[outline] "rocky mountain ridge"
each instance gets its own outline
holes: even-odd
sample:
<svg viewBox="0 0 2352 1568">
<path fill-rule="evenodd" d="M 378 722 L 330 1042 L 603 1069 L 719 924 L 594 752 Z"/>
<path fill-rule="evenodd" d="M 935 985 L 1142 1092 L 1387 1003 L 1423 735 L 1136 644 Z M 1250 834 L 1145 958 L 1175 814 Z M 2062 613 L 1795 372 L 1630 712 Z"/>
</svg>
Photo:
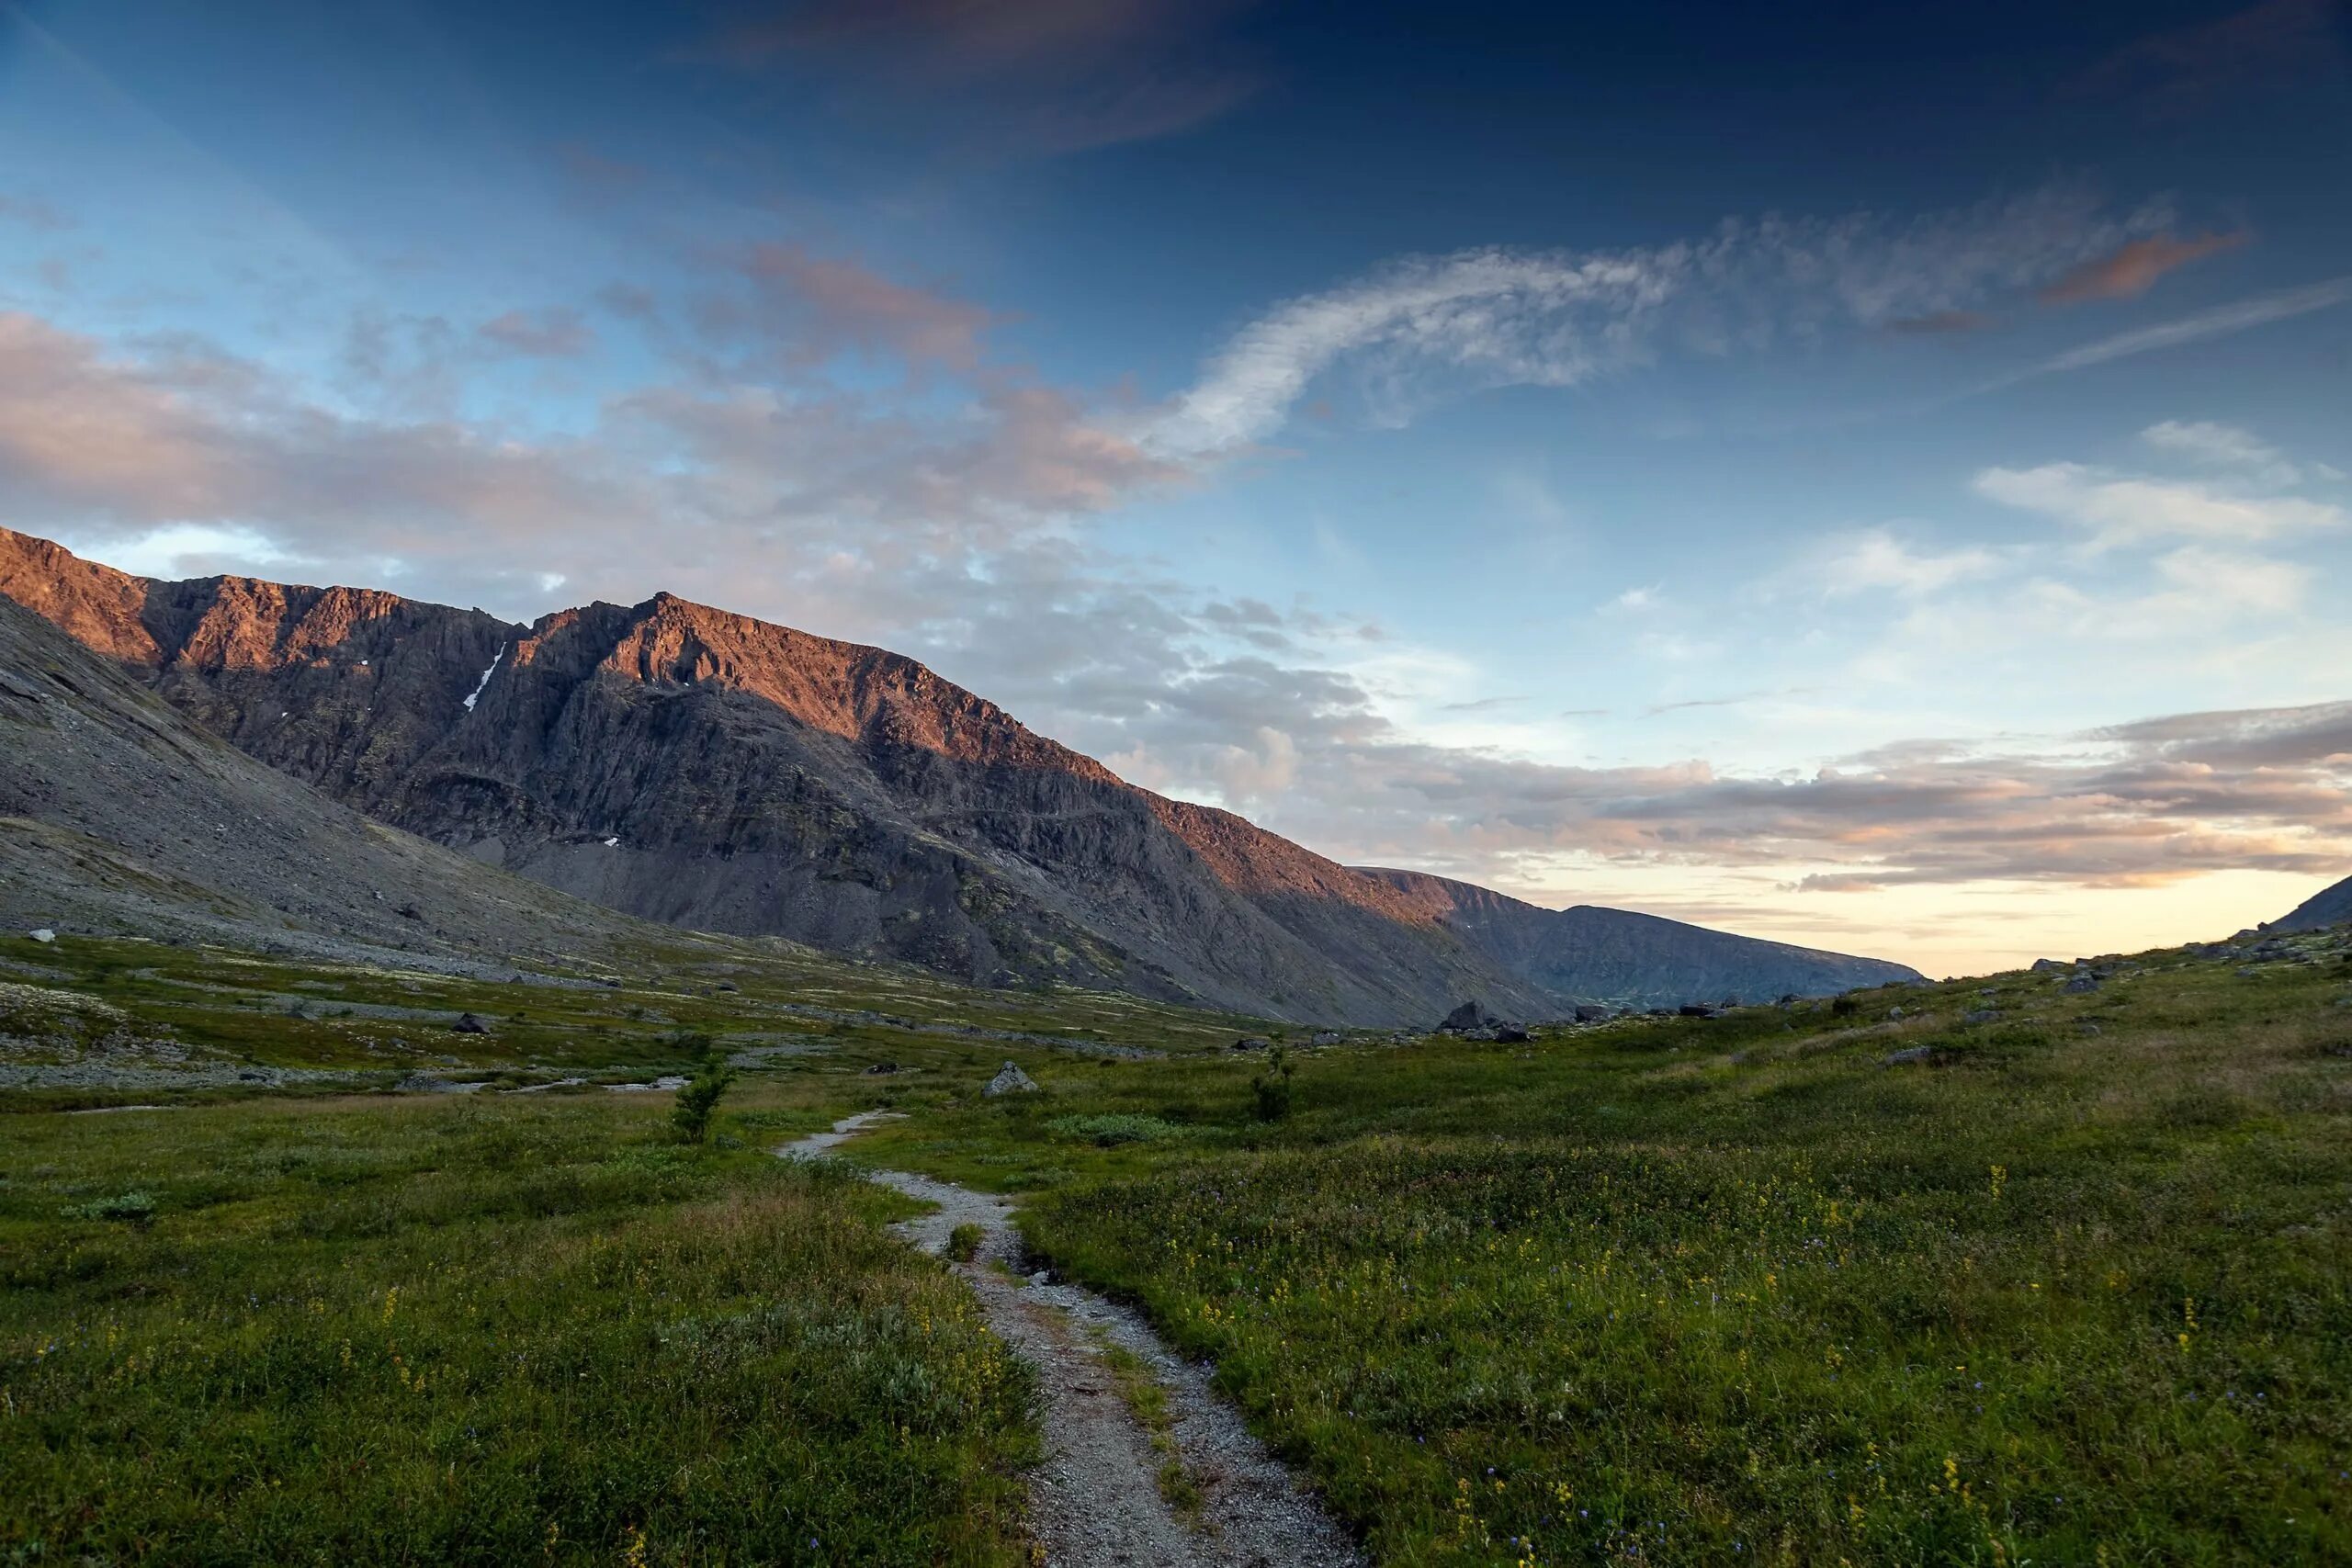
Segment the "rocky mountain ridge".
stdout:
<svg viewBox="0 0 2352 1568">
<path fill-rule="evenodd" d="M 557 888 L 639 917 L 723 933 L 782 935 L 834 952 L 911 960 L 953 976 L 1002 985 L 1061 982 L 1308 1021 L 1425 1024 L 1468 995 L 1521 1018 L 1548 1016 L 1578 997 L 1534 976 L 1578 976 L 1576 965 L 1510 959 L 1510 944 L 1394 876 L 1352 871 L 1227 813 L 1140 790 L 911 660 L 659 595 L 636 606 L 593 604 L 526 625 L 369 590 L 298 587 L 232 576 L 159 583 L 84 561 L 49 542 L 0 530 L 0 591 L 134 671 L 208 731 L 367 815 Z M 1641 969 L 1641 917 L 1573 911 L 1612 950 L 1618 997 L 1668 997 L 1683 984 L 1669 968 Z M 1812 990 L 1820 965 L 1796 964 L 1773 988 Z M 1757 943 L 1756 973 L 1801 951 Z M 1908 975 L 1899 965 L 1845 960 L 1877 979 Z"/>
</svg>

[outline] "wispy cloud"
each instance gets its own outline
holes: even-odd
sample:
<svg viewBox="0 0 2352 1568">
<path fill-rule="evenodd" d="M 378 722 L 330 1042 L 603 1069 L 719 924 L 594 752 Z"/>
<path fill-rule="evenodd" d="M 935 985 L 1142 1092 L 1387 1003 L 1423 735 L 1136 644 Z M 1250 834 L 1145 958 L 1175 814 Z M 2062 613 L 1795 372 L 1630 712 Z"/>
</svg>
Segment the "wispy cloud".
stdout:
<svg viewBox="0 0 2352 1568">
<path fill-rule="evenodd" d="M 1016 151 L 1058 153 L 1172 135 L 1214 119 L 1253 96 L 1263 78 L 1222 35 L 1223 25 L 1246 0 L 815 0 L 769 1 L 737 11 L 684 53 L 684 58 L 739 70 L 791 72 L 851 112 L 871 118 L 876 99 L 899 128 L 922 127 Z"/>
<path fill-rule="evenodd" d="M 2250 482 L 2276 490 L 2301 485 L 2313 473 L 2324 477 L 2333 471 L 2316 464 L 2308 474 L 2304 467 L 2290 460 L 2278 448 L 2244 428 L 2211 421 L 2164 421 L 2141 432 L 2142 440 L 2154 450 L 2208 468 L 2233 470 Z"/>
<path fill-rule="evenodd" d="M 2128 242 L 2112 252 L 2073 268 L 2037 292 L 2044 304 L 2061 305 L 2134 297 L 2145 291 L 2165 275 L 2206 257 L 2242 246 L 2249 238 L 2243 232 L 2207 234 L 2184 241 L 2165 233 Z"/>
<path fill-rule="evenodd" d="M 61 209 L 47 200 L 37 197 L 0 195 L 0 220 L 14 222 L 37 231 L 51 232 L 62 232 L 76 228 L 75 222 Z"/>
<path fill-rule="evenodd" d="M 2009 290 L 2036 287 L 2170 222 L 2160 203 L 2118 216 L 2080 188 L 2055 185 L 2026 196 L 1902 221 L 1865 213 L 1839 219 L 1736 221 L 1690 243 L 1617 252 L 1531 252 L 1489 248 L 1398 261 L 1356 281 L 1283 303 L 1242 329 L 1206 366 L 1201 378 L 1149 422 L 1141 438 L 1160 453 L 1205 456 L 1238 450 L 1274 435 L 1318 380 L 1348 370 L 1374 423 L 1399 423 L 1446 395 L 1501 386 L 1577 386 L 1676 354 L 1713 358 L 1844 326 L 1878 329 L 1953 316 Z"/>
<path fill-rule="evenodd" d="M 2009 564 L 2000 552 L 1981 546 L 1944 550 L 1921 549 L 1889 528 L 1874 527 L 1833 538 L 1791 577 L 1814 587 L 1824 597 L 1841 598 L 1885 591 L 1908 598 L 1935 593 L 1959 583 L 1995 575 Z"/>
<path fill-rule="evenodd" d="M 2340 70 L 2352 52 L 2352 8 L 2340 0 L 2267 0 L 2214 20 L 2154 33 L 2135 40 L 2098 63 L 2075 84 L 2084 92 L 2137 100 L 2159 117 L 2178 117 L 2213 108 L 2233 98 L 2280 86 L 2330 69 Z"/>
<path fill-rule="evenodd" d="M 2215 422 L 2199 421 L 2187 422 L 2165 420 L 2141 431 L 2142 439 L 2151 446 L 2211 465 L 2266 468 L 2276 467 L 2282 458 L 2278 449 L 2242 428 Z"/>
<path fill-rule="evenodd" d="M 2024 374 L 2034 375 L 2072 371 L 2119 359 L 2228 334 L 2340 305 L 2352 299 L 2352 275 L 2305 286 L 2279 290 L 2199 311 L 2166 322 L 2122 333 L 2053 356 Z"/>
<path fill-rule="evenodd" d="M 594 334 L 578 310 L 556 308 L 537 311 L 510 310 L 484 322 L 477 329 L 481 338 L 499 350 L 526 357 L 552 358 L 576 357 L 587 353 L 594 344 Z"/>
<path fill-rule="evenodd" d="M 746 346 L 789 364 L 804 367 L 848 351 L 873 358 L 894 357 L 912 367 L 971 372 L 983 358 L 983 335 L 998 321 L 993 311 L 944 291 L 894 279 L 854 260 L 815 254 L 797 243 L 760 243 L 725 260 L 720 272 L 743 287 L 741 293 L 706 294 L 696 309 L 705 334 L 716 342 Z"/>
<path fill-rule="evenodd" d="M 2340 505 L 2297 497 L 2235 493 L 2200 483 L 2124 475 L 2086 465 L 2063 461 L 2022 469 L 1994 468 L 1979 472 L 1973 484 L 1978 493 L 2001 503 L 2036 512 L 2082 530 L 2094 548 L 2112 548 L 2172 538 L 2228 542 L 2261 541 L 2301 533 L 2342 528 L 2352 519 Z"/>
</svg>

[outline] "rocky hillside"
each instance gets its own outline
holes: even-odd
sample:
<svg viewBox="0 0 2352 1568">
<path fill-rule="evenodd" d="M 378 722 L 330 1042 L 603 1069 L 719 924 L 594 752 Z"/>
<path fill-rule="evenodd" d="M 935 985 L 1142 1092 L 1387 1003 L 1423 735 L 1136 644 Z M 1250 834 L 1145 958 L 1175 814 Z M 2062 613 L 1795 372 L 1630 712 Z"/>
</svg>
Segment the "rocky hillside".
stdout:
<svg viewBox="0 0 2352 1568">
<path fill-rule="evenodd" d="M 2346 878 L 2315 895 L 2267 929 L 2283 931 L 2312 931 L 2352 921 L 2352 878 Z"/>
<path fill-rule="evenodd" d="M 1513 979 L 1565 998 L 1645 1006 L 1735 998 L 1754 1003 L 1791 993 L 1812 996 L 1917 977 L 1916 972 L 1901 964 L 1746 938 L 1657 917 L 1590 906 L 1555 910 L 1534 906 L 1476 886 L 1418 873 L 1379 868 L 1358 868 L 1398 890 L 1418 914 L 1437 920 Z"/>
<path fill-rule="evenodd" d="M 369 820 L 244 754 L 193 724 L 127 672 L 17 604 L 0 597 L 0 921 L 17 931 L 43 927 L 232 943 L 247 950 L 466 967 L 499 958 L 605 960 L 650 929 Z"/>
<path fill-rule="evenodd" d="M 140 673 L 176 707 L 243 750 L 362 811 L 482 861 L 634 915 L 707 931 L 786 935 L 834 952 L 909 959 L 955 976 L 1003 985 L 1067 982 L 1301 1021 L 1427 1024 L 1467 995 L 1516 1016 L 1545 1016 L 1577 995 L 1532 979 L 1395 880 L 1356 873 L 1227 814 L 1138 790 L 910 660 L 661 596 L 632 607 L 596 604 L 524 625 L 370 591 L 296 587 L 232 577 L 157 583 L 84 562 L 49 543 L 0 530 L 0 591 Z M 1623 939 L 1611 962 L 1646 995 L 1720 995 L 1712 976 L 1686 984 L 1670 954 L 1644 970 L 1637 940 Z M 1787 976 L 1776 989 L 1818 989 L 1809 970 Z"/>
</svg>

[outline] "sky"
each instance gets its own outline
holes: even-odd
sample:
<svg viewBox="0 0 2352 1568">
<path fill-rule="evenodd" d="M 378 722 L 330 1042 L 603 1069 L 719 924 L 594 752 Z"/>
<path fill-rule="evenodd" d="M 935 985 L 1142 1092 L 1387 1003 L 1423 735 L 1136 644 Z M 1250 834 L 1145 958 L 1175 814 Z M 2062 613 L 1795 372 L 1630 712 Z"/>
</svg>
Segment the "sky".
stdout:
<svg viewBox="0 0 2352 1568">
<path fill-rule="evenodd" d="M 360 583 L 526 618 L 593 599 L 687 598 L 912 655 L 1141 785 L 1238 810 L 1336 859 L 1462 875 L 1544 904 L 1605 903 L 1959 973 L 2219 935 L 2280 914 L 2352 864 L 2352 1 L 1600 6 L 1155 0 L 720 0 L 707 5 L 0 1 L 0 520 L 133 571 Z"/>
</svg>

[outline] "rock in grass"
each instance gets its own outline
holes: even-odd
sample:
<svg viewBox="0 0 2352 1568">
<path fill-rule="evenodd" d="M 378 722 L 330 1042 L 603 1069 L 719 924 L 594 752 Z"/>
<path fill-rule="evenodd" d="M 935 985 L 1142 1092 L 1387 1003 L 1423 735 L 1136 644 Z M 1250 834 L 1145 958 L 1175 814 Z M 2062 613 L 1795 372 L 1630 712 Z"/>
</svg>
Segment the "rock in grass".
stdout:
<svg viewBox="0 0 2352 1568">
<path fill-rule="evenodd" d="M 2067 994 L 2086 994 L 2098 991 L 2100 982 L 2094 976 L 2087 974 L 2080 974 L 2068 980 L 2062 988 Z"/>
<path fill-rule="evenodd" d="M 53 930 L 47 928 L 37 928 L 28 932 L 29 939 L 37 942 L 46 944 L 52 943 L 56 939 Z"/>
<path fill-rule="evenodd" d="M 1261 1037 L 1241 1037 L 1233 1043 L 1231 1049 L 1237 1052 L 1264 1051 L 1270 1048 L 1270 1041 Z"/>
<path fill-rule="evenodd" d="M 1450 1012 L 1439 1026 L 1440 1031 L 1462 1032 L 1494 1027 L 1499 1021 L 1474 999 L 1464 1001 Z"/>
<path fill-rule="evenodd" d="M 1032 1093 L 1039 1091 L 1039 1086 L 1032 1079 L 1012 1061 L 1006 1060 L 1000 1071 L 986 1086 L 983 1092 L 990 1098 L 1012 1093 Z"/>
<path fill-rule="evenodd" d="M 469 1011 L 463 1013 L 450 1027 L 452 1032 L 483 1035 L 490 1033 L 490 1029 L 486 1022 Z"/>
<path fill-rule="evenodd" d="M 1929 1062 L 1934 1055 L 1932 1047 L 1923 1045 L 1907 1048 L 1892 1053 L 1883 1058 L 1883 1065 L 1889 1066 L 1923 1064 Z"/>
<path fill-rule="evenodd" d="M 1969 1025 L 1978 1025 L 1996 1021 L 2001 1015 L 1997 1009 L 1984 1008 L 1973 1010 L 1963 1015 L 1962 1023 Z"/>
</svg>

